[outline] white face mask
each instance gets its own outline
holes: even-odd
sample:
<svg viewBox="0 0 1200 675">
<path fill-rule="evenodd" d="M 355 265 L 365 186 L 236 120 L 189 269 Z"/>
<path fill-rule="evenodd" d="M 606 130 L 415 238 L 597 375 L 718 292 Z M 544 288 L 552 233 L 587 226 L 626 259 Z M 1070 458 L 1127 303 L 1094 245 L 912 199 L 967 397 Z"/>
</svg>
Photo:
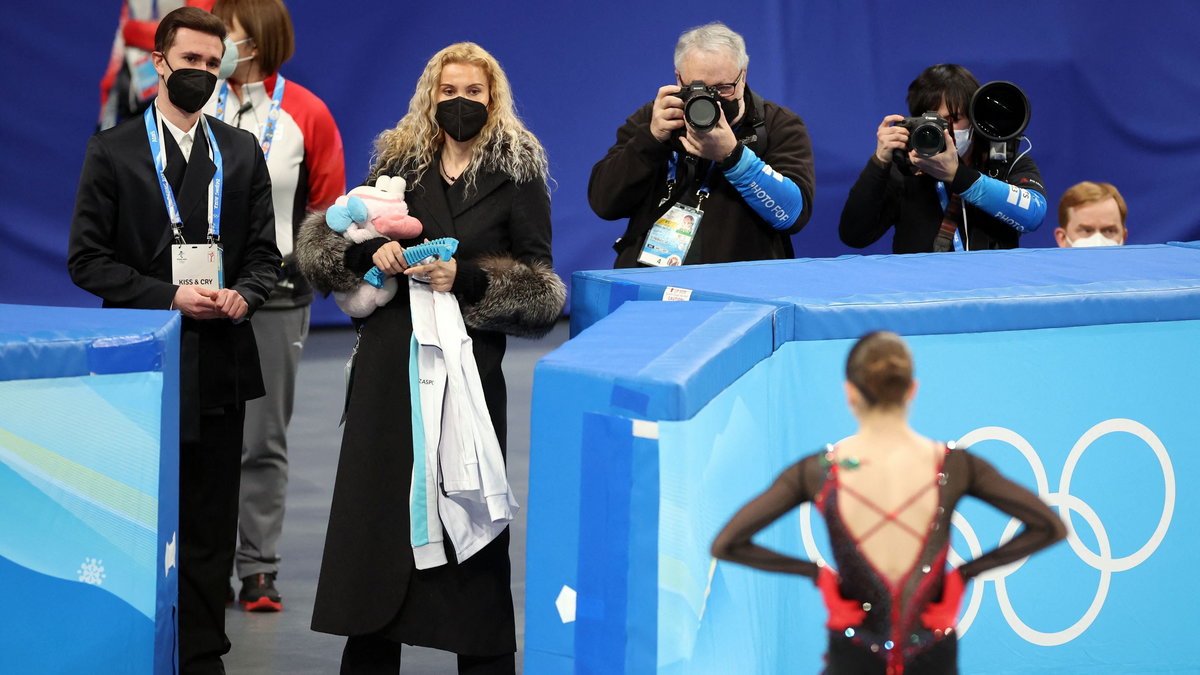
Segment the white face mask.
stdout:
<svg viewBox="0 0 1200 675">
<path fill-rule="evenodd" d="M 225 49 L 218 75 L 218 79 L 227 79 L 232 76 L 236 69 L 238 64 L 246 61 L 253 60 L 253 56 L 240 57 L 237 45 L 249 42 L 249 38 L 234 42 L 227 36 L 224 41 Z"/>
<path fill-rule="evenodd" d="M 971 134 L 972 130 L 970 127 L 960 130 L 957 129 L 953 130 L 954 139 L 957 150 L 957 154 L 961 157 L 965 155 L 970 146 Z"/>
<path fill-rule="evenodd" d="M 1122 243 L 1106 237 L 1101 232 L 1095 232 L 1090 236 L 1070 241 L 1071 247 L 1090 247 L 1113 246 L 1118 246 Z"/>
</svg>

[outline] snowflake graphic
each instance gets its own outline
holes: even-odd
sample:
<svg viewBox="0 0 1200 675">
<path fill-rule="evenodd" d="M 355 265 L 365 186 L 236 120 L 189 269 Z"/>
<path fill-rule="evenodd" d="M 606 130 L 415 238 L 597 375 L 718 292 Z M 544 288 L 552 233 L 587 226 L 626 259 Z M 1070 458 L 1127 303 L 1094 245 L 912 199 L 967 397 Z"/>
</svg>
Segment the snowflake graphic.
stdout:
<svg viewBox="0 0 1200 675">
<path fill-rule="evenodd" d="M 87 557 L 77 572 L 79 581 L 93 585 L 101 585 L 106 577 L 102 563 L 104 561 L 95 558 Z"/>
</svg>

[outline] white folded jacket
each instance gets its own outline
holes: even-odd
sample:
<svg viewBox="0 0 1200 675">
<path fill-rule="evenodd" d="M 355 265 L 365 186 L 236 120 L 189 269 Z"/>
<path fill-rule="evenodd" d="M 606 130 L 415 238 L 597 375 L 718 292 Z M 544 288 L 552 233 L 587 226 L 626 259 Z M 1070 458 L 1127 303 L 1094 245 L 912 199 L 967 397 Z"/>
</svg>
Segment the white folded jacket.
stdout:
<svg viewBox="0 0 1200 675">
<path fill-rule="evenodd" d="M 484 397 L 481 381 L 457 299 L 452 293 L 433 291 L 429 285 L 410 279 L 409 288 L 413 328 L 409 363 L 413 440 L 413 471 L 410 492 L 411 541 L 418 570 L 434 567 L 447 563 L 443 540 L 448 534 L 459 564 L 497 537 L 513 518 L 518 508 L 507 480 L 505 464 Z"/>
</svg>

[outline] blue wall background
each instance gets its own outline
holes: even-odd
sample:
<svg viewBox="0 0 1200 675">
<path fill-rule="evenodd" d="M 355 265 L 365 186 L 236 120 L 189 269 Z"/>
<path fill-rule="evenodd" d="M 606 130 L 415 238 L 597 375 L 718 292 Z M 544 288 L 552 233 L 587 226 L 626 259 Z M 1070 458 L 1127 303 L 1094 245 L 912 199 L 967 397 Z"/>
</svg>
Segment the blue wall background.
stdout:
<svg viewBox="0 0 1200 675">
<path fill-rule="evenodd" d="M 813 219 L 793 242 L 800 257 L 828 257 L 854 252 L 840 243 L 835 229 L 845 195 L 874 147 L 874 129 L 885 114 L 903 111 L 906 86 L 921 69 L 934 62 L 960 62 L 981 80 L 1010 79 L 1026 89 L 1033 105 L 1029 134 L 1053 207 L 1064 189 L 1082 179 L 1115 182 L 1129 202 L 1131 244 L 1200 239 L 1200 215 L 1190 198 L 1200 181 L 1200 127 L 1194 122 L 1200 103 L 1200 4 L 1175 0 L 1140 7 L 1118 2 L 1025 4 L 1019 10 L 992 5 L 925 1 L 918 6 L 879 2 L 840 3 L 832 0 L 660 3 L 487 2 L 463 0 L 448 9 L 373 0 L 344 4 L 299 0 L 289 3 L 297 30 L 298 54 L 282 71 L 326 100 L 343 132 L 349 182 L 357 183 L 367 170 L 372 138 L 403 115 L 421 67 L 432 53 L 454 40 L 476 40 L 498 56 L 514 85 L 520 112 L 549 149 L 554 177 L 555 262 L 565 278 L 574 270 L 611 267 L 611 244 L 625 226 L 595 218 L 585 200 L 591 165 L 605 153 L 623 119 L 673 78 L 672 47 L 680 30 L 717 18 L 746 35 L 751 60 L 747 82 L 760 93 L 795 110 L 808 124 L 815 151 L 817 190 Z M 8 95 L 0 123 L 0 303 L 95 306 L 98 300 L 73 286 L 64 271 L 67 234 L 83 152 L 97 115 L 98 88 L 119 16 L 118 1 L 11 3 L 0 31 L 5 57 L 0 82 Z M 1022 238 L 1025 247 L 1053 246 L 1053 213 L 1039 231 Z M 317 323 L 345 321 L 328 302 L 313 312 Z M 890 251 L 889 237 L 864 252 Z"/>
</svg>

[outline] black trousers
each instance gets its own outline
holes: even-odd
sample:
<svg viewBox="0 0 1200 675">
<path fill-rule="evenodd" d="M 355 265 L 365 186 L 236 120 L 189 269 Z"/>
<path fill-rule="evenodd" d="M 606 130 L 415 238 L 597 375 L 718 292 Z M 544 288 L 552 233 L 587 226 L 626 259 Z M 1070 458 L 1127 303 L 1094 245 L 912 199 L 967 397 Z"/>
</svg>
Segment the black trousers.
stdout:
<svg viewBox="0 0 1200 675">
<path fill-rule="evenodd" d="M 179 635 L 181 673 L 185 675 L 224 674 L 221 656 L 229 651 L 231 645 L 225 632 L 225 607 L 227 588 L 234 555 L 237 526 L 241 449 L 243 435 L 244 403 L 204 411 L 200 417 L 198 441 L 180 443 L 179 546 Z"/>
<path fill-rule="evenodd" d="M 340 671 L 341 675 L 397 675 L 401 669 L 401 653 L 402 645 L 377 635 L 349 636 L 344 650 Z M 494 656 L 472 656 L 458 655 L 458 674 L 463 675 L 513 675 L 515 671 L 515 656 L 511 653 Z"/>
</svg>

